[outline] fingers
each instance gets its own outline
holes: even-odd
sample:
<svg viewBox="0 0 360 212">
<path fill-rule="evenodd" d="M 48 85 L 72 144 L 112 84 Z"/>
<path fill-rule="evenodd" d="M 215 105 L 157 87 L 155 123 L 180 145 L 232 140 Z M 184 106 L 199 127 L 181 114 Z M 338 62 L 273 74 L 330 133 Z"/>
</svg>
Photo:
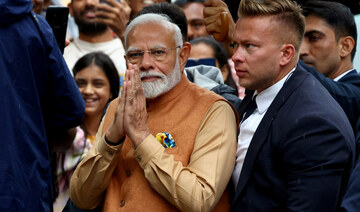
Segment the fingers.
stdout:
<svg viewBox="0 0 360 212">
<path fill-rule="evenodd" d="M 205 6 L 208 7 L 216 7 L 222 5 L 223 1 L 221 0 L 205 0 L 204 3 Z"/>
<path fill-rule="evenodd" d="M 66 39 L 65 42 L 65 47 L 66 47 L 72 42 L 70 40 Z"/>
<path fill-rule="evenodd" d="M 220 14 L 221 25 L 220 29 L 220 33 L 215 33 L 213 36 L 217 41 L 222 42 L 226 40 L 228 36 L 229 30 L 229 17 L 228 13 L 225 12 Z"/>
<path fill-rule="evenodd" d="M 126 72 L 126 98 L 124 118 L 124 128 L 126 133 L 131 139 L 135 147 L 144 140 L 146 136 L 150 134 L 149 129 L 147 125 L 147 117 L 146 104 L 143 89 L 141 84 L 140 71 L 136 65 L 129 64 L 128 69 Z"/>
<path fill-rule="evenodd" d="M 221 23 L 221 19 L 220 21 L 219 14 L 221 13 L 217 13 L 214 15 L 212 15 L 204 18 L 204 24 L 207 25 L 213 24 L 216 23 L 220 25 Z"/>
<path fill-rule="evenodd" d="M 130 18 L 131 9 L 129 5 L 126 1 L 123 0 L 119 3 L 113 0 L 107 0 L 105 1 L 109 4 L 98 4 L 97 7 L 96 16 L 96 20 L 94 21 L 108 25 L 117 36 L 121 38 L 122 37 L 125 30 L 127 24 Z"/>
</svg>

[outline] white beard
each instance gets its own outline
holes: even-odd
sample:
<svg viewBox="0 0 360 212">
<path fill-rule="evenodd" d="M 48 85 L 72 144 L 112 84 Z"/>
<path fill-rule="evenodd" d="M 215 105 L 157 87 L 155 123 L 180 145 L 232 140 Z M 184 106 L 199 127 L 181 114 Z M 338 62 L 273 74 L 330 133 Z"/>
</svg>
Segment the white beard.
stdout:
<svg viewBox="0 0 360 212">
<path fill-rule="evenodd" d="M 167 92 L 177 85 L 181 79 L 181 75 L 179 61 L 177 56 L 176 62 L 173 71 L 166 75 L 165 74 L 153 71 L 142 72 L 140 73 L 140 77 L 151 77 L 153 76 L 162 78 L 152 82 L 142 82 L 142 85 L 144 89 L 144 94 L 146 99 L 152 99 L 157 97 Z"/>
</svg>

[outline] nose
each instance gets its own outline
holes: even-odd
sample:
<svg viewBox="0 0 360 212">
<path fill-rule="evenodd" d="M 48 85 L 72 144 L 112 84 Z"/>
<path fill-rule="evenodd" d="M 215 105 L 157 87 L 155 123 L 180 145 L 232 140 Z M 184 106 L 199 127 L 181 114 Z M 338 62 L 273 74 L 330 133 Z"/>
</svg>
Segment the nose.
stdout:
<svg viewBox="0 0 360 212">
<path fill-rule="evenodd" d="M 88 94 L 89 95 L 94 93 L 94 90 L 92 85 L 90 84 L 92 83 L 88 83 L 85 87 L 83 91 L 84 94 Z"/>
<path fill-rule="evenodd" d="M 99 2 L 100 4 L 99 0 L 86 0 L 86 5 L 89 6 L 95 7 Z"/>
<path fill-rule="evenodd" d="M 243 63 L 245 60 L 245 58 L 241 47 L 238 47 L 234 53 L 232 57 L 232 59 L 235 64 L 239 63 Z"/>
<path fill-rule="evenodd" d="M 307 56 L 309 53 L 309 45 L 307 41 L 305 40 L 307 39 L 304 39 L 300 47 L 300 57 L 305 56 Z"/>
<path fill-rule="evenodd" d="M 153 69 L 153 61 L 154 63 L 153 59 L 148 52 L 144 52 L 144 54 L 140 62 L 139 67 L 140 71 L 147 71 Z"/>
<path fill-rule="evenodd" d="M 188 31 L 187 35 L 188 33 L 188 40 L 192 40 L 194 36 L 194 33 L 192 28 L 189 22 L 188 24 L 188 28 L 187 26 Z"/>
</svg>

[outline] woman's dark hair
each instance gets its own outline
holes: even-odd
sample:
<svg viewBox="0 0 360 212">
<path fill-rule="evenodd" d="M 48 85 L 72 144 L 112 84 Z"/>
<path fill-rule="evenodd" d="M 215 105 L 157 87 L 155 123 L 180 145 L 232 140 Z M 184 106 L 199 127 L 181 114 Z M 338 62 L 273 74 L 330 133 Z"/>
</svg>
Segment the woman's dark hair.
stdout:
<svg viewBox="0 0 360 212">
<path fill-rule="evenodd" d="M 118 97 L 120 84 L 120 81 L 117 69 L 109 56 L 101 52 L 93 52 L 85 55 L 78 60 L 72 70 L 74 77 L 75 77 L 78 72 L 91 65 L 92 64 L 94 64 L 101 68 L 104 72 L 109 81 L 110 85 L 110 91 L 112 95 L 112 98 L 108 101 L 110 101 Z"/>
<path fill-rule="evenodd" d="M 112 97 L 109 102 L 117 97 L 118 97 L 120 85 L 120 81 L 118 73 L 116 68 L 109 56 L 101 52 L 93 52 L 85 55 L 78 60 L 73 68 L 73 74 L 75 78 L 76 74 L 85 68 L 93 64 L 101 68 L 104 72 L 109 81 L 110 85 L 110 90 Z M 55 201 L 59 193 L 58 187 L 59 179 L 57 175 L 57 168 L 58 162 L 60 162 L 62 170 L 61 178 L 65 179 L 65 185 L 68 186 L 70 181 L 70 177 L 77 165 L 71 170 L 65 171 L 64 165 L 65 159 L 65 152 L 52 153 L 50 157 L 51 157 L 51 167 L 52 171 L 53 191 L 54 201 Z M 84 132 L 84 144 L 83 149 L 85 148 L 87 135 L 88 133 L 86 128 L 83 124 L 79 125 Z M 79 165 L 81 157 L 77 163 Z"/>
<path fill-rule="evenodd" d="M 202 36 L 204 37 L 199 37 L 192 40 L 190 42 L 191 45 L 194 45 L 203 43 L 207 45 L 212 49 L 214 53 L 214 57 L 215 57 L 219 64 L 219 68 L 222 69 L 220 68 L 226 67 L 229 71 L 228 75 L 226 79 L 224 79 L 224 83 L 228 85 L 236 90 L 236 94 L 238 91 L 238 89 L 236 84 L 233 78 L 232 79 L 231 70 L 228 61 L 228 55 L 226 50 L 222 44 L 214 39 L 213 37 L 207 36 Z"/>
<path fill-rule="evenodd" d="M 214 56 L 219 63 L 220 68 L 224 67 L 224 65 L 228 65 L 228 58 L 226 50 L 222 45 L 222 44 L 217 41 L 211 37 L 206 36 L 203 37 L 199 37 L 192 40 L 190 42 L 191 45 L 195 45 L 198 44 L 203 43 L 209 46 L 210 46 L 214 53 Z M 231 69 L 228 66 L 229 70 Z"/>
</svg>

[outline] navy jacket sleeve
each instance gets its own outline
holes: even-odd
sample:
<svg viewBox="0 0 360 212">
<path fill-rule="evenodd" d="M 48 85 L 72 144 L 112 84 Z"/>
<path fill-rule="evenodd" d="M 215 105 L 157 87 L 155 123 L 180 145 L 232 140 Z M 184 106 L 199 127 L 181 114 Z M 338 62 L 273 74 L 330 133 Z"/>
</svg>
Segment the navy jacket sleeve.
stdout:
<svg viewBox="0 0 360 212">
<path fill-rule="evenodd" d="M 80 125 L 84 114 L 85 107 L 85 103 L 73 78 L 59 49 L 55 38 L 50 27 L 42 17 L 35 15 L 35 19 L 38 23 L 46 50 L 47 55 L 48 73 L 47 71 L 48 83 L 46 93 L 43 94 L 47 96 L 44 103 L 44 117 L 48 129 L 57 129 L 55 130 L 68 129 Z M 39 76 L 40 79 L 45 76 Z"/>
<path fill-rule="evenodd" d="M 326 77 L 322 74 L 317 71 L 313 68 L 308 66 L 300 60 L 300 65 L 308 72 L 312 74 L 316 79 L 320 81 L 322 85 L 326 88 L 333 97 L 340 105 L 343 109 L 349 119 L 353 129 L 355 132 L 357 122 L 360 116 L 360 75 L 354 71 L 346 75 L 338 81 L 335 81 L 331 79 Z"/>
</svg>

